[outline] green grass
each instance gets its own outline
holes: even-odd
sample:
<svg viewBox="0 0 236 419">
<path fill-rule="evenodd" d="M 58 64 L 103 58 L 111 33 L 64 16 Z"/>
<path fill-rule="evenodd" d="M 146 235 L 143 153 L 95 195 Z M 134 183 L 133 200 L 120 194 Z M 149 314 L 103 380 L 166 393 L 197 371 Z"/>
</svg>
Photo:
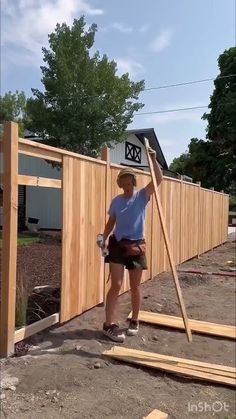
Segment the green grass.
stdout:
<svg viewBox="0 0 236 419">
<path fill-rule="evenodd" d="M 19 246 L 24 245 L 29 245 L 35 243 L 37 243 L 39 239 L 37 234 L 27 233 L 19 233 L 18 236 L 17 242 Z M 2 232 L 0 232 L 0 248 L 2 248 Z"/>
</svg>

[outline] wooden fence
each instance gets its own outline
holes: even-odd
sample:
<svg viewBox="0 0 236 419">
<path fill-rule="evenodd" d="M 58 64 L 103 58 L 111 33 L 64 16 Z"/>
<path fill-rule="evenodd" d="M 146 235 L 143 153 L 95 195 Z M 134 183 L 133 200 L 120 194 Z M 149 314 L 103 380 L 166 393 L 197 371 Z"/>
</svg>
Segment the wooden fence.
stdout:
<svg viewBox="0 0 236 419">
<path fill-rule="evenodd" d="M 107 289 L 108 268 L 104 263 L 99 250 L 96 245 L 96 235 L 102 232 L 107 218 L 107 211 L 111 200 L 119 191 L 116 181 L 117 175 L 121 167 L 109 162 L 109 150 L 105 148 L 102 152 L 102 160 L 98 160 L 31 141 L 18 138 L 18 125 L 11 122 L 5 124 L 3 140 L 0 144 L 0 150 L 3 154 L 3 171 L 0 182 L 3 186 L 3 233 L 1 285 L 0 340 L 2 357 L 14 352 L 15 343 L 59 321 L 64 322 L 105 301 L 105 296 Z M 27 185 L 62 189 L 62 254 L 61 299 L 60 312 L 19 330 L 15 330 L 16 269 L 17 255 L 17 203 L 18 185 Z M 227 241 L 228 195 L 201 188 L 199 184 L 193 184 L 171 178 L 165 177 L 159 188 L 161 201 L 166 219 L 168 232 L 172 246 L 175 262 L 179 264 L 193 257 L 201 254 Z M 145 224 L 147 247 L 148 270 L 144 272 L 143 282 L 170 268 L 168 261 L 163 237 L 154 200 L 152 198 L 148 205 Z M 19 154 L 45 159 L 62 164 L 62 180 L 42 178 L 18 174 L 18 158 Z M 138 186 L 143 188 L 150 180 L 150 173 L 137 170 L 138 178 Z M 121 292 L 126 292 L 129 288 L 127 272 Z"/>
</svg>

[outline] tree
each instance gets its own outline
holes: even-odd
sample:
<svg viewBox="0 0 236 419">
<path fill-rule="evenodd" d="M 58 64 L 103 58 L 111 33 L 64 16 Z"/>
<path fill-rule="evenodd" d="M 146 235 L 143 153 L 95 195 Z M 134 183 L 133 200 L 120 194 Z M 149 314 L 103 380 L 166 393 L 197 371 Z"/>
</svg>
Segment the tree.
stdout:
<svg viewBox="0 0 236 419">
<path fill-rule="evenodd" d="M 14 93 L 10 92 L 12 91 L 6 92 L 4 96 L 0 96 L 0 124 L 2 124 L 6 121 L 13 121 L 19 123 L 19 134 L 23 136 L 24 128 L 24 122 L 26 118 L 26 97 L 23 91 L 19 92 L 18 90 Z"/>
<path fill-rule="evenodd" d="M 212 146 L 212 150 L 217 156 L 216 166 L 218 174 L 223 171 L 221 165 L 226 173 L 224 177 L 226 182 L 224 186 L 225 189 L 230 191 L 234 187 L 234 181 L 236 178 L 236 47 L 232 47 L 219 56 L 218 62 L 220 73 L 214 82 L 215 88 L 211 97 L 209 106 L 210 112 L 203 115 L 203 119 L 208 121 L 207 132 L 207 137 Z"/>
<path fill-rule="evenodd" d="M 236 89 L 236 47 L 227 50 L 219 56 L 218 62 L 220 73 L 214 82 L 215 88 L 211 97 L 209 106 L 210 112 L 204 114 L 202 118 L 208 122 L 206 141 L 192 138 L 188 147 L 188 151 L 172 161 L 170 169 L 177 172 L 191 176 L 194 181 L 201 181 L 202 186 L 209 188 L 213 187 L 217 190 L 224 190 L 231 193 L 236 193 Z"/>
<path fill-rule="evenodd" d="M 188 147 L 188 151 L 180 155 L 180 157 L 174 159 L 170 166 L 170 170 L 181 174 L 190 176 L 193 180 L 195 182 L 201 181 L 202 186 L 209 188 L 213 186 L 214 182 L 214 176 L 215 176 L 213 167 L 214 163 L 214 159 L 210 151 L 210 142 L 200 139 L 196 138 L 192 138 Z"/>
<path fill-rule="evenodd" d="M 123 141 L 127 125 L 132 121 L 133 113 L 143 107 L 142 103 L 137 102 L 139 93 L 144 89 L 144 81 L 132 82 L 127 74 L 120 76 L 116 75 L 118 65 L 113 61 L 109 61 L 106 55 L 100 57 L 99 52 L 91 53 L 91 48 L 93 47 L 97 28 L 94 23 L 86 32 L 84 17 L 74 21 L 71 28 L 65 24 L 57 25 L 55 31 L 49 35 L 49 49 L 43 48 L 44 61 L 46 65 L 41 67 L 43 76 L 42 81 L 45 89 L 43 93 L 36 89 L 32 89 L 34 97 L 28 100 L 27 108 L 31 121 L 29 128 L 43 137 L 48 144 L 93 156 L 97 155 L 102 145 Z"/>
</svg>

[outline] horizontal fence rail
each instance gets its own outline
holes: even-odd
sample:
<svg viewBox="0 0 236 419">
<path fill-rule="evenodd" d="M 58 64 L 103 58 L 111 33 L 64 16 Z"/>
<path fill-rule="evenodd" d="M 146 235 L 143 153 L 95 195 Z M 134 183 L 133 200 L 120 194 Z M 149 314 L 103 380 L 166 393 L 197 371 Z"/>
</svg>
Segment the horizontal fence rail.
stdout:
<svg viewBox="0 0 236 419">
<path fill-rule="evenodd" d="M 1 355 L 7 356 L 14 352 L 14 343 L 59 321 L 64 322 L 105 301 L 105 296 L 109 286 L 109 268 L 104 262 L 96 245 L 96 235 L 102 232 L 108 217 L 107 213 L 112 198 L 120 192 L 115 180 L 122 166 L 110 163 L 109 149 L 103 148 L 101 160 L 92 158 L 36 142 L 18 138 L 18 126 L 14 123 L 5 123 L 3 142 L 0 140 L 0 162 L 3 156 L 3 171 L 0 175 L 0 184 L 3 188 L 3 244 L 2 248 L 0 337 Z M 61 303 L 60 312 L 34 324 L 15 331 L 16 268 L 17 254 L 17 205 L 18 185 L 52 188 L 60 188 L 62 192 L 62 263 L 61 286 Z M 176 265 L 201 254 L 227 241 L 228 210 L 229 200 L 228 195 L 211 190 L 203 189 L 200 185 L 164 176 L 159 192 L 168 232 Z M 145 233 L 147 248 L 148 269 L 143 274 L 143 282 L 170 268 L 158 214 L 154 199 L 151 198 L 146 210 Z M 20 154 L 52 161 L 62 165 L 62 180 L 35 176 L 18 174 L 18 158 Z M 138 188 L 144 187 L 151 179 L 150 173 L 134 169 L 137 174 Z M 126 272 L 121 294 L 129 289 L 128 276 Z"/>
</svg>

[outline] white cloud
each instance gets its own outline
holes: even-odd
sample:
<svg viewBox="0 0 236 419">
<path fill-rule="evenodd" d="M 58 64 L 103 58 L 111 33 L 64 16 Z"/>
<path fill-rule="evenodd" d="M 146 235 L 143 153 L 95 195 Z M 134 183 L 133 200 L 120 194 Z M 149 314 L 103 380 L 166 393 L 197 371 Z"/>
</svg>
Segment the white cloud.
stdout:
<svg viewBox="0 0 236 419">
<path fill-rule="evenodd" d="M 65 22 L 68 24 L 72 24 L 74 18 L 78 17 L 82 14 L 93 15 L 99 15 L 103 14 L 103 10 L 94 8 L 90 5 L 89 0 L 27 0 L 19 0 L 15 3 L 4 0 L 2 9 L 3 13 L 3 20 L 2 44 L 16 48 L 22 48 L 21 57 L 24 64 L 35 64 L 37 67 L 42 60 L 41 47 L 47 45 L 47 35 L 54 30 L 57 23 Z"/>
<path fill-rule="evenodd" d="M 118 73 L 122 74 L 128 72 L 131 77 L 133 77 L 142 71 L 143 71 L 144 68 L 142 64 L 132 59 L 120 58 L 115 59 L 115 60 L 117 63 L 118 69 Z"/>
<path fill-rule="evenodd" d="M 129 26 L 125 26 L 124 24 L 117 22 L 115 22 L 111 24 L 110 25 L 99 28 L 100 31 L 103 32 L 107 32 L 111 30 L 114 30 L 125 34 L 133 32 L 133 27 Z"/>
<path fill-rule="evenodd" d="M 115 22 L 110 26 L 114 29 L 122 33 L 130 33 L 134 30 L 133 29 L 132 27 L 129 27 L 117 22 Z"/>
<path fill-rule="evenodd" d="M 150 49 L 155 52 L 160 52 L 167 48 L 170 44 L 172 38 L 173 32 L 171 29 L 166 29 L 162 31 L 153 39 L 153 40 L 150 45 Z"/>
</svg>

